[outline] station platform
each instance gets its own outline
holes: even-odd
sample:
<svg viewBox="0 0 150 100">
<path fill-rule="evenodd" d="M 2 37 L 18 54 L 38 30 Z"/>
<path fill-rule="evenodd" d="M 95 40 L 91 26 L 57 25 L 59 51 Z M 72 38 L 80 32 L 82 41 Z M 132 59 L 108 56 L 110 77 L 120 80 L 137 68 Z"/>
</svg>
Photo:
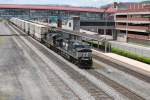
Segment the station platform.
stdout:
<svg viewBox="0 0 150 100">
<path fill-rule="evenodd" d="M 124 65 L 123 66 L 135 71 L 136 71 L 145 75 L 146 75 L 150 76 L 150 65 L 145 63 L 140 62 L 126 57 L 121 56 L 117 54 L 111 53 L 104 53 L 97 50 L 94 50 L 93 48 L 93 54 L 96 55 L 103 57 L 106 59 L 110 60 L 120 65 Z"/>
</svg>

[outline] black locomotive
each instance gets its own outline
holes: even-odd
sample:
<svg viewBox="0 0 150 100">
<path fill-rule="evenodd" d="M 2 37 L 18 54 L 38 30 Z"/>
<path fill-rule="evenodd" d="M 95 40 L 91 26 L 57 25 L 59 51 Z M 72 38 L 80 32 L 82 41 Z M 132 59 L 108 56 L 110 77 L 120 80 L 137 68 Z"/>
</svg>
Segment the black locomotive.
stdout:
<svg viewBox="0 0 150 100">
<path fill-rule="evenodd" d="M 51 44 L 51 49 L 52 49 L 57 52 L 57 53 L 61 55 L 67 59 L 75 63 L 77 63 L 83 65 L 92 65 L 92 51 L 90 45 L 86 43 L 82 42 L 78 40 L 74 40 L 67 37 L 63 33 L 59 32 L 53 32 L 55 31 L 48 33 L 45 38 L 45 39 L 49 44 L 50 46 Z"/>
</svg>

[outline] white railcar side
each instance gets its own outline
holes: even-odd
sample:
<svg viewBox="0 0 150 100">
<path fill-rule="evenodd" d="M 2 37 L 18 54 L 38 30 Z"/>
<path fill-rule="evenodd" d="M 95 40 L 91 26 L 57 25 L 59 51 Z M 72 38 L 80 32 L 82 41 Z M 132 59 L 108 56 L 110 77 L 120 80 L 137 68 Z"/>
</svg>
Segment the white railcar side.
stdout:
<svg viewBox="0 0 150 100">
<path fill-rule="evenodd" d="M 30 29 L 29 34 L 33 37 L 35 33 L 35 27 L 34 23 L 30 23 L 29 25 Z"/>
<path fill-rule="evenodd" d="M 26 21 L 25 24 L 25 31 L 28 35 L 30 32 L 30 22 Z"/>
<path fill-rule="evenodd" d="M 44 34 L 48 32 L 48 28 L 45 26 L 37 24 L 35 24 L 35 38 L 39 40 L 40 42 L 41 40 L 44 36 Z"/>
</svg>

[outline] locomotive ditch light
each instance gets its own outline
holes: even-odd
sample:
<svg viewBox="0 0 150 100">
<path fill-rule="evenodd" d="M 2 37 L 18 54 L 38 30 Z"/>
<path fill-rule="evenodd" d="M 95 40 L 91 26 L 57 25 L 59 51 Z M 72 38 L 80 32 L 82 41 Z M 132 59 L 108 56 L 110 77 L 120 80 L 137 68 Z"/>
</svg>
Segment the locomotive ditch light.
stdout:
<svg viewBox="0 0 150 100">
<path fill-rule="evenodd" d="M 111 69 L 107 69 L 107 73 L 109 73 L 109 74 L 113 72 Z"/>
</svg>

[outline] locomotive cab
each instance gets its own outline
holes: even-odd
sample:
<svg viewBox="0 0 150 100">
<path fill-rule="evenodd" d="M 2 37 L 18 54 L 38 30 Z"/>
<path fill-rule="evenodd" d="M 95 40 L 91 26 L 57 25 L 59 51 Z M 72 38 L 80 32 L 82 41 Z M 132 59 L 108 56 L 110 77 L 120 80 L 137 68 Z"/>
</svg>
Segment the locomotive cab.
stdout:
<svg viewBox="0 0 150 100">
<path fill-rule="evenodd" d="M 90 46 L 88 46 L 90 45 L 79 41 L 75 41 L 73 44 L 73 47 L 76 52 L 76 57 L 78 58 L 79 62 L 79 63 L 84 64 L 88 64 L 88 65 L 92 64 L 92 51 Z"/>
</svg>

